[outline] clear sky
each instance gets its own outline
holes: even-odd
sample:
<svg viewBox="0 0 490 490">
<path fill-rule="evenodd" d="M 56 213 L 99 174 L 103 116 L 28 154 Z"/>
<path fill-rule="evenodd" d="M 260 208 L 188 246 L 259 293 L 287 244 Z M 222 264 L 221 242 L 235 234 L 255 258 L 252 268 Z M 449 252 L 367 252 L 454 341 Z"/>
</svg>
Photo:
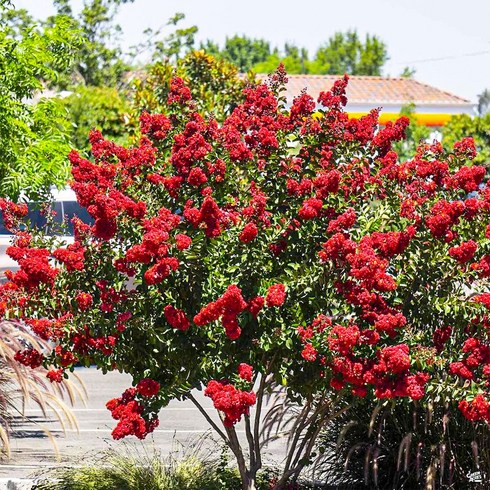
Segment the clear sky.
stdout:
<svg viewBox="0 0 490 490">
<path fill-rule="evenodd" d="M 475 101 L 479 93 L 490 86 L 490 0 L 262 0 L 135 0 L 133 4 L 121 6 L 117 19 L 123 30 L 123 47 L 137 44 L 146 28 L 159 29 L 175 12 L 183 12 L 187 16 L 182 26 L 198 25 L 198 40 L 209 38 L 222 43 L 228 35 L 241 34 L 264 38 L 281 47 L 286 40 L 309 49 L 310 55 L 334 32 L 355 29 L 362 35 L 366 33 L 376 34 L 387 44 L 390 57 L 383 74 L 397 77 L 406 65 L 416 69 L 415 79 Z M 43 18 L 53 13 L 52 0 L 12 0 L 18 8 L 26 8 L 38 18 Z M 84 0 L 71 0 L 75 10 L 80 9 Z"/>
</svg>

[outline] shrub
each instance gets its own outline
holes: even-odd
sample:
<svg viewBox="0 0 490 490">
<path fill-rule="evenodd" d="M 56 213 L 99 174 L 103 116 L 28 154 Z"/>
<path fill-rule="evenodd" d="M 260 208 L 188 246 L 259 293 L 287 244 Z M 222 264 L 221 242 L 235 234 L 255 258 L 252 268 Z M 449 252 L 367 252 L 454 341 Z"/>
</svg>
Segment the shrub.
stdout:
<svg viewBox="0 0 490 490">
<path fill-rule="evenodd" d="M 420 407 L 442 404 L 460 410 L 467 419 L 483 428 L 489 421 L 488 381 L 490 361 L 487 312 L 490 300 L 485 288 L 490 272 L 490 188 L 480 187 L 486 169 L 470 163 L 476 152 L 471 137 L 459 141 L 450 152 L 438 144 L 419 146 L 413 160 L 399 162 L 391 144 L 402 139 L 409 121 L 403 117 L 379 130 L 377 109 L 357 120 L 345 114 L 347 75 L 315 101 L 303 92 L 288 109 L 282 96 L 286 74 L 280 69 L 267 84 L 245 89 L 244 99 L 221 124 L 199 114 L 184 80 L 175 77 L 170 84 L 165 114 L 141 114 L 141 143 L 132 149 L 118 146 L 95 131 L 90 134 L 93 161 L 71 152 L 73 187 L 79 202 L 96 220 L 92 227 L 75 220 L 76 240 L 69 247 L 35 232 L 21 232 L 8 252 L 21 266 L 2 289 L 6 312 L 25 319 L 39 336 L 57 342 L 53 351 L 43 356 L 31 349 L 18 353 L 18 360 L 28 365 L 51 363 L 66 371 L 76 362 L 131 373 L 135 386 L 106 404 L 117 424 L 112 435 L 117 439 L 131 435 L 143 438 L 157 427 L 159 409 L 173 398 L 189 398 L 231 449 L 236 458 L 244 490 L 254 488 L 257 471 L 261 468 L 261 414 L 264 395 L 274 384 L 285 386 L 289 402 L 300 406 L 292 426 L 285 466 L 274 488 L 282 488 L 312 461 L 315 442 L 321 430 L 359 397 L 390 399 Z M 214 422 L 191 393 L 192 388 L 204 389 L 221 415 L 221 425 Z M 235 423 L 245 421 L 248 456 L 236 435 Z M 8 222 L 26 210 L 4 202 Z"/>
<path fill-rule="evenodd" d="M 86 87 L 80 86 L 68 97 L 63 100 L 72 126 L 70 137 L 71 141 L 76 149 L 89 151 L 87 136 L 88 132 L 95 128 L 101 131 L 108 137 L 115 140 L 121 144 L 128 143 L 128 131 L 131 129 L 128 124 L 131 118 L 130 111 L 130 105 L 123 92 L 114 88 L 100 87 Z"/>
<path fill-rule="evenodd" d="M 469 488 L 482 489 L 487 488 L 490 482 L 490 451 L 488 427 L 473 424 L 464 417 L 459 410 L 440 404 L 427 408 L 419 407 L 406 403 L 393 404 L 389 401 L 379 402 L 361 399 L 355 408 L 332 422 L 320 436 L 318 443 L 325 458 L 315 468 L 316 479 L 349 488 L 377 488 L 381 489 L 433 487 L 438 488 Z"/>
</svg>

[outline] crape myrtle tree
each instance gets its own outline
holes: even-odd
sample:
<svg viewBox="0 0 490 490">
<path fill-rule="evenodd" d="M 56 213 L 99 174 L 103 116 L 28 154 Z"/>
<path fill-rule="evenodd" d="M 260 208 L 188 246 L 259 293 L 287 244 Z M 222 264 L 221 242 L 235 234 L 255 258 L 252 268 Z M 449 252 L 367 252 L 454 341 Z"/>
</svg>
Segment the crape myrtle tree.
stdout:
<svg viewBox="0 0 490 490">
<path fill-rule="evenodd" d="M 23 319 L 39 337 L 53 341 L 53 351 L 41 352 L 28 348 L 16 354 L 22 364 L 53 366 L 48 375 L 53 382 L 62 379 L 76 362 L 131 373 L 134 386 L 106 404 L 117 422 L 112 434 L 116 440 L 132 434 L 142 439 L 158 426 L 158 411 L 172 399 L 191 399 L 235 454 L 244 489 L 252 489 L 262 463 L 260 437 L 265 394 L 274 386 L 282 385 L 290 404 L 298 406 L 284 467 L 273 488 L 285 488 L 313 458 L 315 440 L 322 428 L 360 396 L 418 405 L 446 404 L 483 428 L 490 420 L 488 389 L 490 363 L 487 279 L 490 275 L 490 189 L 479 186 L 486 170 L 470 163 L 476 152 L 471 139 L 462 139 L 448 152 L 439 144 L 420 146 L 412 159 L 400 163 L 391 145 L 403 137 L 409 120 L 402 118 L 379 129 L 377 109 L 356 120 L 345 114 L 347 75 L 316 100 L 302 92 L 288 109 L 281 95 L 286 75 L 280 68 L 268 83 L 245 89 L 245 100 L 220 124 L 197 113 L 189 89 L 178 77 L 172 81 L 164 114 L 141 114 L 141 142 L 131 149 L 118 146 L 96 131 L 91 132 L 92 161 L 71 152 L 72 189 L 96 222 L 91 226 L 74 219 L 75 241 L 68 246 L 35 230 L 20 231 L 8 252 L 21 266 L 1 289 L 4 315 Z M 191 393 L 202 388 L 219 412 L 221 422 L 216 424 Z M 12 228 L 21 220 L 26 208 L 3 201 L 5 219 Z M 244 448 L 235 428 L 240 419 L 245 423 L 246 442 Z"/>
</svg>

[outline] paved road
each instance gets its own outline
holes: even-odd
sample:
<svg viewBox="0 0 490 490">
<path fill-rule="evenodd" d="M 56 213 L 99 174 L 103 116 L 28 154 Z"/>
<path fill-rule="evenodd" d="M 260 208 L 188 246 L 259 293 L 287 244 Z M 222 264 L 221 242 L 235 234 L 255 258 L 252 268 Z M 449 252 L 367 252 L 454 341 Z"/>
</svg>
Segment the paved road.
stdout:
<svg viewBox="0 0 490 490">
<path fill-rule="evenodd" d="M 31 422 L 19 419 L 15 423 L 15 432 L 11 437 L 12 456 L 10 461 L 0 463 L 0 477 L 24 477 L 41 468 L 56 465 L 56 456 L 51 439 L 43 430 L 42 426 L 49 430 L 59 450 L 62 462 L 74 462 L 87 458 L 90 454 L 109 447 L 131 452 L 152 452 L 154 448 L 164 454 L 183 446 L 188 448 L 195 444 L 209 432 L 207 423 L 202 415 L 190 401 L 172 402 L 160 413 L 160 427 L 142 443 L 133 437 L 120 441 L 114 441 L 110 434 L 115 423 L 105 406 L 106 401 L 119 395 L 132 384 L 130 376 L 117 373 L 109 373 L 104 375 L 92 368 L 80 368 L 75 371 L 80 377 L 86 387 L 89 396 L 86 405 L 78 398 L 72 410 L 78 422 L 79 430 L 67 427 L 65 436 L 59 422 L 53 417 L 45 418 L 38 407 L 29 407 L 25 413 Z M 196 393 L 196 397 L 216 421 L 218 417 L 210 399 L 203 397 L 201 393 Z M 269 461 L 277 460 L 284 449 L 284 443 L 276 441 L 269 451 Z M 244 438 L 244 428 L 240 424 L 236 426 L 240 437 Z"/>
</svg>

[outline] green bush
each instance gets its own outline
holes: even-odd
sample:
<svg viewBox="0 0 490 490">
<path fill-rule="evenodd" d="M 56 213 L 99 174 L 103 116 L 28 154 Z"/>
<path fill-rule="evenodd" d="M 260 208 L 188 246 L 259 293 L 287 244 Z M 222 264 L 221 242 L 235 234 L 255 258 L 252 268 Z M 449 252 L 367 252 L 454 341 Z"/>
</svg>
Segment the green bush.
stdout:
<svg viewBox="0 0 490 490">
<path fill-rule="evenodd" d="M 132 446 L 127 446 L 125 451 L 111 449 L 102 453 L 89 463 L 67 467 L 57 468 L 49 470 L 42 476 L 47 478 L 37 485 L 35 490 L 233 490 L 241 488 L 240 476 L 237 470 L 229 467 L 226 454 L 222 453 L 220 458 L 213 456 L 219 452 L 215 449 L 211 455 L 191 451 L 172 453 L 164 459 L 157 451 L 148 452 Z M 265 490 L 269 488 L 264 474 L 257 487 L 258 490 Z"/>
<path fill-rule="evenodd" d="M 120 144 L 128 144 L 128 129 L 126 125 L 130 118 L 130 110 L 129 103 L 122 92 L 110 87 L 86 87 L 80 86 L 68 97 L 64 101 L 72 127 L 71 129 L 70 138 L 74 147 L 80 150 L 88 150 L 88 144 L 87 133 L 94 128 L 100 130 Z"/>
</svg>

